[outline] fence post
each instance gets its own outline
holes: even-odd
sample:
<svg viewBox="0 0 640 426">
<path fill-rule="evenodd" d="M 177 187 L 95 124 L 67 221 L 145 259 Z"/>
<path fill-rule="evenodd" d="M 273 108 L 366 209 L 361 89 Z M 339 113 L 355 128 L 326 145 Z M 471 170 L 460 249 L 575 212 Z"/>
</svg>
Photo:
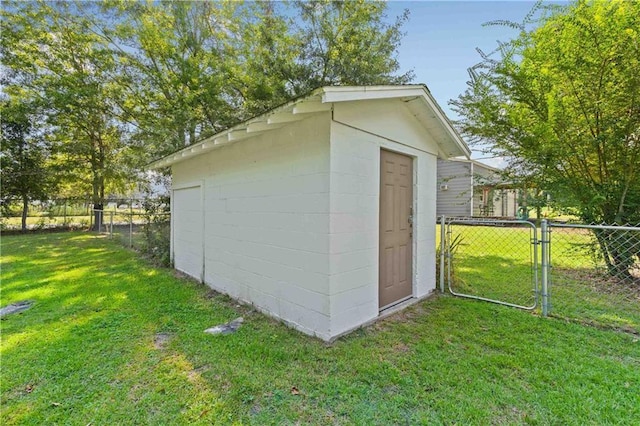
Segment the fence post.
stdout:
<svg viewBox="0 0 640 426">
<path fill-rule="evenodd" d="M 129 248 L 132 248 L 132 242 L 133 224 L 133 212 L 131 211 L 129 215 L 130 220 L 129 233 Z"/>
<path fill-rule="evenodd" d="M 548 315 L 549 307 L 549 295 L 548 291 L 549 275 L 549 252 L 550 236 L 548 228 L 548 223 L 546 219 L 541 220 L 541 251 L 542 297 L 542 314 L 544 318 Z"/>
<path fill-rule="evenodd" d="M 113 225 L 114 211 L 110 211 L 110 239 L 114 238 L 113 237 Z"/>
<path fill-rule="evenodd" d="M 439 279 L 440 289 L 441 293 L 444 293 L 445 271 L 445 241 L 446 237 L 445 222 L 445 217 L 443 214 L 440 219 L 441 220 L 440 227 L 440 256 L 439 263 L 440 261 Z"/>
</svg>

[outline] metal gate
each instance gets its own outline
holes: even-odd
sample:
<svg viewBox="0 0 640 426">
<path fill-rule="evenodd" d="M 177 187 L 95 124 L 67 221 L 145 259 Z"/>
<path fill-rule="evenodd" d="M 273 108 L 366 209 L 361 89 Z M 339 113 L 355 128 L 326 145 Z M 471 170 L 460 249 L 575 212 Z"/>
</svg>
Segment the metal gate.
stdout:
<svg viewBox="0 0 640 426">
<path fill-rule="evenodd" d="M 525 309 L 532 310 L 538 306 L 539 292 L 538 273 L 539 269 L 538 258 L 539 243 L 536 226 L 531 222 L 519 220 L 479 219 L 447 218 L 443 216 L 440 220 L 440 237 L 439 270 L 441 291 L 444 292 L 445 284 L 451 294 L 458 296 Z"/>
</svg>

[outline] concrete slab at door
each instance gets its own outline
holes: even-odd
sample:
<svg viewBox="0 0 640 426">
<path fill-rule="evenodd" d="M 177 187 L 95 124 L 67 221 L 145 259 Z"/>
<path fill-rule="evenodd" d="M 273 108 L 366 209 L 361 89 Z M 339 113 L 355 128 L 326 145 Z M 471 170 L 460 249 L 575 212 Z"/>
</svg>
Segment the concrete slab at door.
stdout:
<svg viewBox="0 0 640 426">
<path fill-rule="evenodd" d="M 203 219 L 201 185 L 187 188 L 174 190 L 173 195 L 173 218 L 174 258 L 175 268 L 199 280 L 203 280 Z"/>
<path fill-rule="evenodd" d="M 385 150 L 381 150 L 380 165 L 380 200 L 379 245 L 379 307 L 383 308 L 406 299 L 412 295 L 412 248 L 413 226 L 412 222 L 413 190 L 413 161 L 411 157 Z"/>
</svg>

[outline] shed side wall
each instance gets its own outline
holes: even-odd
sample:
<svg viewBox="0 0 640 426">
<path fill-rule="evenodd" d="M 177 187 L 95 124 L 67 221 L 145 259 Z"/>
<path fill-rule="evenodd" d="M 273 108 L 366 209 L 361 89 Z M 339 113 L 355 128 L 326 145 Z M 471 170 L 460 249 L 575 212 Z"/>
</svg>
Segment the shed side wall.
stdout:
<svg viewBox="0 0 640 426">
<path fill-rule="evenodd" d="M 177 164 L 173 168 L 173 186 L 198 179 L 204 179 L 205 282 L 213 288 L 238 299 L 252 303 L 265 312 L 281 319 L 304 332 L 325 339 L 329 338 L 329 123 L 330 113 L 322 113 L 306 119 Z"/>
</svg>

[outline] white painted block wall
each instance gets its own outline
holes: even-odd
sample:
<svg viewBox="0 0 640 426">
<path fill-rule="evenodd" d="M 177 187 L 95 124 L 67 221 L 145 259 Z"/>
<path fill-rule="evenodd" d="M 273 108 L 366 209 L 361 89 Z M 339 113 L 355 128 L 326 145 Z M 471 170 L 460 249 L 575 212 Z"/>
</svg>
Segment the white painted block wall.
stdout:
<svg viewBox="0 0 640 426">
<path fill-rule="evenodd" d="M 384 148 L 414 157 L 414 297 L 423 297 L 435 289 L 435 263 L 436 143 L 398 99 L 366 102 L 334 104 L 333 121 L 331 112 L 323 113 L 246 140 L 173 165 L 173 185 L 180 188 L 202 180 L 204 196 L 204 281 L 212 288 L 249 303 L 304 332 L 327 340 L 353 329 L 378 316 L 378 230 L 380 149 Z"/>
<path fill-rule="evenodd" d="M 173 186 L 179 186 L 204 177 L 205 235 L 205 282 L 213 288 L 238 299 L 252 303 L 263 311 L 280 318 L 301 331 L 325 339 L 330 338 L 329 321 L 329 137 L 329 113 L 324 113 L 222 148 L 176 165 L 173 169 Z"/>
<path fill-rule="evenodd" d="M 330 256 L 330 286 L 331 334 L 335 336 L 341 334 L 377 317 L 379 313 L 378 298 L 378 276 L 380 149 L 384 148 L 414 157 L 414 297 L 423 297 L 435 290 L 435 225 L 437 145 L 414 118 L 396 102 L 383 100 L 361 104 L 339 104 L 334 106 L 334 120 L 331 127 Z"/>
</svg>

